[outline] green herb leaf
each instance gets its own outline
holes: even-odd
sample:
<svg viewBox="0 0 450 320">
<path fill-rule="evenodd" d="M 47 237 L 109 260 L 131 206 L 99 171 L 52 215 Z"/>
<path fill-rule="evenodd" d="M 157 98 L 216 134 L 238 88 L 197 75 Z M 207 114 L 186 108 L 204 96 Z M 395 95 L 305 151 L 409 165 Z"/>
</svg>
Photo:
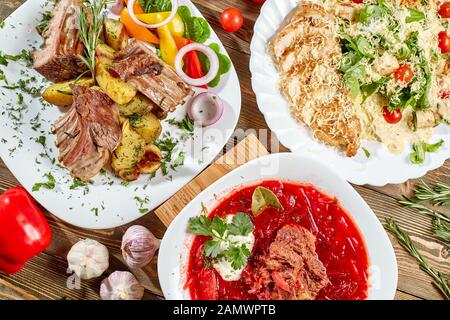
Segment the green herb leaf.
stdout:
<svg viewBox="0 0 450 320">
<path fill-rule="evenodd" d="M 217 258 L 220 253 L 221 249 L 221 241 L 219 240 L 208 240 L 204 245 L 204 255 L 208 257 L 215 258 Z"/>
<path fill-rule="evenodd" d="M 255 190 L 252 196 L 252 211 L 254 216 L 260 215 L 266 208 L 270 207 L 278 209 L 283 210 L 283 207 L 280 202 L 276 195 L 270 190 L 264 187 L 258 186 Z"/>
<path fill-rule="evenodd" d="M 388 82 L 391 78 L 385 77 L 380 78 L 380 79 L 369 84 L 366 84 L 361 86 L 361 90 L 363 95 L 363 103 L 368 98 L 375 93 L 379 91 L 380 88 Z"/>
<path fill-rule="evenodd" d="M 441 139 L 440 141 L 434 144 L 422 143 L 417 143 L 413 144 L 413 151 L 410 155 L 410 161 L 414 164 L 423 164 L 425 160 L 425 156 L 426 152 L 431 153 L 437 152 L 443 145 L 445 141 Z"/>
<path fill-rule="evenodd" d="M 232 222 L 228 227 L 230 234 L 237 235 L 247 236 L 249 234 L 253 232 L 254 227 L 252 222 L 250 218 L 246 213 L 242 212 L 238 212 L 237 214 L 233 216 Z"/>
<path fill-rule="evenodd" d="M 364 147 L 362 148 L 365 154 L 366 158 L 370 158 L 371 157 L 371 153 Z"/>
<path fill-rule="evenodd" d="M 245 266 L 251 253 L 250 252 L 245 245 L 240 245 L 242 246 L 231 246 L 227 251 L 225 257 L 227 260 L 231 262 L 231 265 L 233 269 L 238 270 Z"/>
<path fill-rule="evenodd" d="M 364 24 L 366 24 L 372 19 L 381 17 L 383 14 L 383 10 L 379 7 L 375 5 L 369 5 L 361 10 L 359 17 L 359 21 Z"/>
<path fill-rule="evenodd" d="M 408 9 L 410 16 L 406 17 L 405 22 L 408 23 L 414 22 L 416 21 L 420 21 L 425 19 L 425 14 L 422 12 L 418 10 L 412 8 L 408 8 Z"/>
<path fill-rule="evenodd" d="M 220 52 L 220 47 L 217 43 L 213 43 L 208 46 L 217 54 L 219 61 L 219 71 L 215 79 L 212 80 L 208 85 L 213 88 L 218 86 L 220 82 L 222 75 L 223 75 L 229 72 L 232 66 L 232 63 L 230 59 L 225 55 Z M 200 53 L 199 58 L 205 71 L 205 72 L 209 72 L 210 68 L 210 62 L 209 60 L 204 54 Z"/>
<path fill-rule="evenodd" d="M 203 215 L 201 216 L 191 217 L 189 220 L 188 227 L 188 231 L 193 234 L 197 235 L 206 236 L 213 236 L 211 228 L 212 222 L 209 218 Z"/>
</svg>

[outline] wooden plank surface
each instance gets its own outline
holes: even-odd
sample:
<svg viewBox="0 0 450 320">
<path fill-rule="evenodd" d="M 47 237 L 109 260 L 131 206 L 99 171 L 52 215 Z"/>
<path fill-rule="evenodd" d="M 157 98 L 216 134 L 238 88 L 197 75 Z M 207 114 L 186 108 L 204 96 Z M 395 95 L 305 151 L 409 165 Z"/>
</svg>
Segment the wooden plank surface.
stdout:
<svg viewBox="0 0 450 320">
<path fill-rule="evenodd" d="M 98 299 L 99 280 L 82 282 L 79 289 L 67 289 L 67 279 L 70 275 L 66 274 L 66 255 L 70 247 L 78 240 L 89 237 L 98 240 L 108 247 L 112 255 L 109 273 L 115 270 L 125 270 L 126 268 L 121 260 L 119 247 L 121 237 L 127 226 L 110 230 L 90 231 L 70 226 L 51 215 L 47 214 L 54 238 L 50 247 L 43 253 L 31 260 L 24 270 L 12 276 L 0 276 L 0 299 Z M 193 0 L 216 31 L 226 47 L 233 61 L 240 79 L 243 101 L 238 127 L 244 130 L 253 129 L 267 129 L 263 116 L 257 109 L 256 100 L 251 88 L 249 66 L 249 45 L 252 35 L 253 26 L 260 8 L 248 0 L 223 0 L 219 1 Z M 356 188 L 383 223 L 386 217 L 394 217 L 406 231 L 411 234 L 419 249 L 432 266 L 444 272 L 450 272 L 450 261 L 448 249 L 443 243 L 435 240 L 430 233 L 430 219 L 413 210 L 405 209 L 397 204 L 397 200 L 403 195 L 410 194 L 413 187 L 418 181 L 411 181 L 398 185 L 390 185 L 383 187 L 357 186 Z M 396 299 L 441 299 L 441 297 L 431 284 L 431 279 L 418 269 L 417 265 L 393 239 L 393 243 L 397 256 L 399 268 L 399 283 Z M 145 299 L 163 299 L 157 278 L 156 258 L 150 265 L 135 274 L 147 289 Z M 231 6 L 236 7 L 243 12 L 245 19 L 245 26 L 235 34 L 225 32 L 220 28 L 219 17 L 222 11 Z M 134 223 L 145 225 L 160 238 L 164 235 L 165 226 L 154 214 L 150 213 Z M 443 167 L 427 174 L 424 180 L 430 182 L 440 181 L 450 185 L 450 164 L 448 160 Z M 3 190 L 17 184 L 16 180 L 0 160 L 0 189 Z M 4 19 L 25 0 L 0 0 L 0 20 Z M 228 148 L 235 144 L 234 139 L 227 143 Z M 277 151 L 268 145 L 269 151 Z M 281 147 L 280 151 L 287 151 Z"/>
</svg>

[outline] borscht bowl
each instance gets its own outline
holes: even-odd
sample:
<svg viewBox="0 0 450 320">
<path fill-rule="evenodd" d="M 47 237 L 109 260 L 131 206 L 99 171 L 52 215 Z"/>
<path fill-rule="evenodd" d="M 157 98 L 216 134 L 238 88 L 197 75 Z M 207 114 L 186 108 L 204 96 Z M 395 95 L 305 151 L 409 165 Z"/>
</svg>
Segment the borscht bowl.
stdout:
<svg viewBox="0 0 450 320">
<path fill-rule="evenodd" d="M 397 265 L 394 252 L 388 237 L 377 217 L 355 190 L 336 173 L 327 166 L 314 159 L 289 153 L 279 153 L 259 158 L 241 166 L 220 179 L 203 191 L 182 210 L 169 227 L 162 241 L 158 261 L 158 273 L 163 293 L 167 299 L 233 299 L 237 300 L 256 299 L 337 300 L 394 299 L 397 283 Z"/>
</svg>

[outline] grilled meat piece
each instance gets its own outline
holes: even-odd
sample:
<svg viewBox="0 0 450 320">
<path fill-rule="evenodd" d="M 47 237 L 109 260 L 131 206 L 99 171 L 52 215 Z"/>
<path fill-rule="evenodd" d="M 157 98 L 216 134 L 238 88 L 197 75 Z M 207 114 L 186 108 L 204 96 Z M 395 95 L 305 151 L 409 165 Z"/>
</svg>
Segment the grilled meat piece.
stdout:
<svg viewBox="0 0 450 320">
<path fill-rule="evenodd" d="M 338 64 L 342 55 L 336 30 L 337 26 L 334 14 L 328 12 L 319 4 L 304 3 L 300 5 L 288 20 L 286 25 L 274 36 L 268 48 L 273 57 L 281 76 L 281 90 L 289 102 L 294 117 L 312 129 L 315 138 L 325 143 L 345 150 L 348 156 L 354 156 L 359 149 L 362 126 L 354 105 L 346 88 L 341 74 L 338 70 Z"/>
<path fill-rule="evenodd" d="M 122 50 L 116 55 L 112 69 L 119 75 L 122 80 L 126 81 L 151 100 L 161 108 L 164 113 L 173 112 L 178 105 L 182 104 L 186 101 L 187 97 L 193 94 L 192 88 L 181 79 L 172 68 L 156 56 L 156 54 L 141 41 L 133 39 L 129 43 L 127 47 Z"/>
<path fill-rule="evenodd" d="M 57 120 L 53 127 L 53 132 L 57 137 L 56 145 L 59 149 L 59 161 L 70 170 L 72 177 L 86 181 L 98 174 L 108 161 L 110 156 L 110 152 L 114 151 L 120 143 L 121 139 L 121 130 L 118 111 L 113 101 L 105 94 L 98 89 L 79 86 L 72 86 L 74 97 L 74 103 L 68 112 Z"/>
<path fill-rule="evenodd" d="M 72 79 L 88 69 L 78 56 L 83 56 L 85 48 L 81 40 L 79 32 L 79 23 L 77 11 L 82 7 L 82 0 L 60 0 L 55 6 L 52 13 L 52 18 L 48 28 L 43 35 L 45 39 L 45 45 L 43 49 L 34 53 L 34 69 L 51 81 L 54 82 L 59 82 Z"/>
<path fill-rule="evenodd" d="M 244 281 L 251 286 L 251 293 L 255 294 L 259 299 L 266 300 L 270 299 L 277 300 L 313 300 L 319 293 L 329 282 L 325 268 L 319 259 L 316 253 L 315 242 L 315 238 L 313 234 L 304 228 L 296 225 L 286 225 L 278 231 L 275 239 L 271 244 L 267 255 L 259 258 L 258 267 L 252 270 L 246 269 L 243 274 Z"/>
</svg>

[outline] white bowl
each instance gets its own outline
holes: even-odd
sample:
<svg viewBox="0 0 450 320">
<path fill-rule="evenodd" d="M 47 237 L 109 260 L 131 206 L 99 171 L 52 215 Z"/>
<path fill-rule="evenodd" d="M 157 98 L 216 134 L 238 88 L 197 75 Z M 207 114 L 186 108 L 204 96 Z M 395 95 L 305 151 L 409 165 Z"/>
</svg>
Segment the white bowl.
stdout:
<svg viewBox="0 0 450 320">
<path fill-rule="evenodd" d="M 186 271 L 190 248 L 194 236 L 187 234 L 186 229 L 189 218 L 199 214 L 203 202 L 209 210 L 217 204 L 219 197 L 229 194 L 231 190 L 245 185 L 252 184 L 263 179 L 277 179 L 312 184 L 328 195 L 335 196 L 358 227 L 365 243 L 369 258 L 369 290 L 368 299 L 393 299 L 397 288 L 397 265 L 394 251 L 388 237 L 381 224 L 373 212 L 352 186 L 327 166 L 314 159 L 289 153 L 283 153 L 270 155 L 252 161 L 227 174 L 202 192 L 183 209 L 169 227 L 162 241 L 158 261 L 158 273 L 162 290 L 166 299 L 190 299 L 189 291 L 182 289 L 186 279 Z"/>
</svg>

